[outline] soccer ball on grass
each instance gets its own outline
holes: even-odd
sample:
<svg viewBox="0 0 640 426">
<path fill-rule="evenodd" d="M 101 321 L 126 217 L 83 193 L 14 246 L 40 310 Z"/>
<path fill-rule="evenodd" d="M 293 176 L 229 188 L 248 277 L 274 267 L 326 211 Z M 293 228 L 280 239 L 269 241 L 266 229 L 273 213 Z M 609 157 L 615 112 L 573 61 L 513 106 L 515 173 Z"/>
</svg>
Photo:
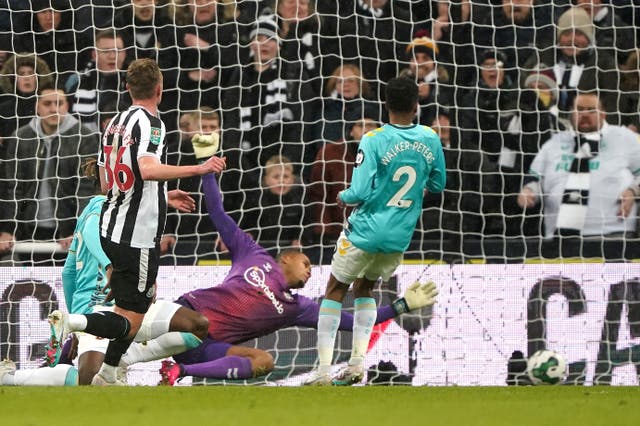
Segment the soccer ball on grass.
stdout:
<svg viewBox="0 0 640 426">
<path fill-rule="evenodd" d="M 527 361 L 527 374 L 533 385 L 557 384 L 561 383 L 567 378 L 567 363 L 564 357 L 556 352 L 551 350 L 544 349 L 536 351 Z"/>
</svg>

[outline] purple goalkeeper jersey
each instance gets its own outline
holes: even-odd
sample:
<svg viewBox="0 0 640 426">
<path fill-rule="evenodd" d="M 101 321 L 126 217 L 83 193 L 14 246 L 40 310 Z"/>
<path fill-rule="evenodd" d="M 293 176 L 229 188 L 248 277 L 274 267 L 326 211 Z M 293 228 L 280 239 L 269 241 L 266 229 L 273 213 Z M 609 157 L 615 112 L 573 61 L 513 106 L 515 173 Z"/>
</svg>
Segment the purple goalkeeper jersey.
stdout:
<svg viewBox="0 0 640 426">
<path fill-rule="evenodd" d="M 195 310 L 205 315 L 209 321 L 209 336 L 215 340 L 230 343 L 237 343 L 268 334 L 285 327 L 295 326 L 317 327 L 319 305 L 311 299 L 290 292 L 279 264 L 259 245 L 249 235 L 242 231 L 231 217 L 224 211 L 220 194 L 215 176 L 210 174 L 203 176 L 203 185 L 205 198 L 209 215 L 230 252 L 232 264 L 231 270 L 220 285 L 208 288 L 195 290 L 182 296 Z M 385 321 L 393 317 L 395 313 L 389 305 L 378 309 L 377 323 Z M 341 330 L 352 330 L 353 318 L 351 314 L 343 312 L 340 325 Z"/>
</svg>

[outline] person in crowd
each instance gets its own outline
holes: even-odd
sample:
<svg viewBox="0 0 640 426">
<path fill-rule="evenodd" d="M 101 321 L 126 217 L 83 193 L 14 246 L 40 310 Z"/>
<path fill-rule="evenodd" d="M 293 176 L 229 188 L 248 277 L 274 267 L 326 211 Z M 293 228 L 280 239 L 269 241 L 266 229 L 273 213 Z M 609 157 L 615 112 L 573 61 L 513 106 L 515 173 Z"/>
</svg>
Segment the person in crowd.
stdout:
<svg viewBox="0 0 640 426">
<path fill-rule="evenodd" d="M 518 203 L 522 209 L 529 209 L 542 202 L 545 226 L 545 238 L 553 243 L 554 255 L 566 256 L 585 255 L 581 248 L 583 242 L 592 238 L 603 239 L 623 239 L 633 234 L 636 228 L 637 212 L 636 199 L 640 193 L 640 146 L 637 135 L 626 127 L 607 124 L 605 109 L 596 92 L 581 92 L 575 98 L 572 119 L 573 129 L 555 134 L 544 144 L 532 162 L 527 179 L 518 197 Z"/>
<path fill-rule="evenodd" d="M 434 40 L 426 36 L 424 32 L 418 32 L 413 40 L 406 48 L 409 63 L 408 67 L 401 71 L 400 76 L 415 78 L 419 86 L 419 99 L 418 122 L 424 125 L 430 125 L 437 116 L 440 108 L 446 108 L 452 106 L 452 87 L 450 83 L 448 70 L 444 67 L 437 65 L 436 56 L 440 50 Z"/>
<path fill-rule="evenodd" d="M 86 64 L 83 70 L 69 78 L 65 85 L 65 90 L 69 96 L 70 110 L 73 114 L 77 115 L 83 124 L 91 130 L 97 131 L 101 120 L 100 114 L 117 112 L 106 108 L 116 106 L 119 111 L 126 109 L 131 102 L 126 90 L 125 71 L 124 65 L 126 56 L 125 45 L 121 36 L 112 29 L 100 30 L 95 36 L 95 45 L 92 54 L 92 60 Z"/>
<path fill-rule="evenodd" d="M 324 147 L 320 149 L 312 166 L 311 179 L 308 188 L 308 208 L 313 219 L 312 235 L 320 241 L 333 244 L 338 239 L 346 219 L 352 208 L 342 209 L 335 201 L 339 192 L 346 189 L 348 183 L 351 179 L 360 141 L 363 136 L 380 126 L 376 119 L 365 114 L 362 118 L 354 123 L 351 128 L 347 139 L 334 142 L 326 142 Z"/>
<path fill-rule="evenodd" d="M 259 190 L 251 192 L 244 206 L 240 227 L 253 235 L 255 240 L 267 250 L 273 250 L 274 254 L 286 248 L 302 248 L 305 220 L 304 192 L 300 177 L 295 174 L 294 167 L 290 159 L 284 156 L 277 155 L 268 159 L 265 164 L 261 186 Z"/>
<path fill-rule="evenodd" d="M 149 58 L 154 60 L 158 63 L 163 75 L 165 89 L 160 107 L 164 122 L 174 123 L 175 121 L 178 98 L 178 55 L 175 24 L 173 19 L 174 13 L 173 2 L 165 0 L 129 0 L 127 4 L 117 10 L 114 20 L 113 25 L 123 39 L 125 59 L 123 69 L 127 68 L 131 61 L 141 58 Z M 176 128 L 175 124 L 170 127 L 171 131 Z"/>
<path fill-rule="evenodd" d="M 525 70 L 540 69 L 540 64 L 545 64 L 552 67 L 559 90 L 558 107 L 561 113 L 565 118 L 569 117 L 577 91 L 589 91 L 598 89 L 601 93 L 601 98 L 611 122 L 617 122 L 618 96 L 617 92 L 620 87 L 620 77 L 615 59 L 609 52 L 596 44 L 594 23 L 584 8 L 575 6 L 568 9 L 557 19 L 557 38 L 555 48 L 532 54 L 523 66 Z M 522 72 L 521 79 L 526 78 L 528 72 Z"/>
<path fill-rule="evenodd" d="M 53 75 L 49 67 L 44 60 L 33 54 L 17 54 L 11 56 L 0 69 L 0 88 L 2 92 L 0 98 L 0 138 L 8 137 L 18 128 L 27 124 L 35 116 L 37 92 L 38 88 L 53 84 Z"/>
<path fill-rule="evenodd" d="M 16 23 L 24 22 L 24 28 L 14 28 L 14 39 L 12 47 L 15 52 L 23 52 L 35 54 L 46 62 L 49 67 L 53 72 L 54 84 L 59 87 L 63 85 L 67 78 L 76 72 L 77 65 L 87 62 L 91 40 L 86 38 L 83 31 L 74 31 L 75 12 L 70 0 L 31 0 L 32 16 L 24 21 L 17 19 Z"/>
<path fill-rule="evenodd" d="M 500 168 L 510 160 L 503 155 L 504 133 L 503 111 L 507 111 L 507 107 L 518 95 L 518 91 L 513 89 L 504 69 L 506 58 L 502 52 L 490 49 L 482 53 L 479 63 L 480 73 L 476 89 L 468 91 L 463 98 L 459 109 L 457 122 L 461 133 L 459 146 L 461 151 L 460 163 L 462 192 L 461 205 L 463 216 L 462 228 L 468 238 L 477 238 L 483 235 L 502 236 L 507 231 L 505 221 L 505 212 L 503 208 L 504 185 Z"/>
<path fill-rule="evenodd" d="M 592 19 L 595 30 L 595 45 L 604 50 L 608 50 L 612 56 L 616 59 L 619 64 L 623 64 L 636 47 L 634 26 L 624 21 L 617 11 L 618 9 L 606 1 L 600 0 L 574 0 L 574 3 L 585 10 Z"/>
<path fill-rule="evenodd" d="M 167 217 L 167 222 L 160 246 L 162 253 L 167 253 L 180 239 L 196 243 L 196 251 L 204 250 L 211 251 L 215 240 L 213 235 L 214 229 L 211 223 L 207 218 L 207 213 L 201 190 L 201 179 L 194 177 L 186 177 L 168 183 L 169 189 L 180 189 L 190 194 L 196 200 L 196 210 L 191 212 L 183 212 L 179 214 L 171 209 Z M 194 165 L 198 164 L 193 148 L 193 139 L 203 135 L 210 135 L 215 134 L 219 139 L 220 125 L 220 118 L 218 113 L 209 107 L 204 106 L 197 110 L 183 113 L 181 118 L 182 126 L 178 138 L 169 139 L 167 149 L 167 164 L 176 165 Z"/>
<path fill-rule="evenodd" d="M 502 0 L 488 10 L 486 6 L 474 7 L 473 25 L 473 40 L 476 50 L 480 52 L 487 49 L 498 49 L 505 54 L 505 72 L 513 82 L 520 79 L 520 70 L 528 59 L 545 51 L 553 48 L 554 18 L 550 5 L 532 0 Z"/>
<path fill-rule="evenodd" d="M 80 164 L 97 155 L 99 144 L 98 137 L 85 127 L 70 112 L 65 92 L 52 86 L 39 87 L 35 115 L 27 125 L 19 128 L 13 136 L 5 139 L 5 156 L 2 160 L 2 185 L 7 188 L 0 203 L 0 252 L 8 252 L 12 247 L 12 241 L 58 241 L 62 248 L 67 249 L 71 241 L 76 218 L 93 194 L 92 183 L 78 175 Z M 22 256 L 21 260 L 35 262 L 39 264 L 51 264 L 54 259 L 51 254 L 32 253 Z"/>
<path fill-rule="evenodd" d="M 363 73 L 363 78 L 370 84 L 373 99 L 384 100 L 384 87 L 386 82 L 399 74 L 401 63 L 398 59 L 403 57 L 403 50 L 412 38 L 411 14 L 408 7 L 397 2 L 388 0 L 347 0 L 338 2 L 319 2 L 318 9 L 326 20 L 326 30 L 322 31 L 326 41 L 331 39 L 331 44 L 327 46 L 330 50 L 322 53 L 332 66 L 326 70 L 334 69 L 339 65 L 346 63 L 354 63 Z"/>
<path fill-rule="evenodd" d="M 273 14 L 260 16 L 251 34 L 252 61 L 236 68 L 223 91 L 223 134 L 222 147 L 229 163 L 229 170 L 222 178 L 221 183 L 229 209 L 242 206 L 245 194 L 239 191 L 259 187 L 261 179 L 260 169 L 272 155 L 285 155 L 292 161 L 298 172 L 304 159 L 315 154 L 308 132 L 315 122 L 312 118 L 320 108 L 314 107 L 317 96 L 310 85 L 304 83 L 309 80 L 299 62 L 288 62 L 281 57 L 277 23 Z M 310 163 L 311 158 L 303 164 Z"/>
<path fill-rule="evenodd" d="M 325 141 L 340 141 L 348 137 L 347 128 L 351 128 L 362 116 L 372 117 L 377 121 L 382 120 L 382 104 L 371 99 L 372 93 L 368 82 L 363 79 L 361 71 L 356 65 L 348 63 L 339 66 L 334 70 L 329 78 L 325 87 L 325 97 L 323 101 L 323 125 L 322 136 Z"/>
</svg>

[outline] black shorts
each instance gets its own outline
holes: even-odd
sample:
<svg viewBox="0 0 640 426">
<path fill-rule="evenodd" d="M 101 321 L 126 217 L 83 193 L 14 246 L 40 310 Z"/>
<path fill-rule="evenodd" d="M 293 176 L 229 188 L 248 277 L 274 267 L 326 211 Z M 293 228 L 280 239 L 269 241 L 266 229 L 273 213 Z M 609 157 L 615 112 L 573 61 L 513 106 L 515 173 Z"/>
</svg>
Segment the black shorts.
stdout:
<svg viewBox="0 0 640 426">
<path fill-rule="evenodd" d="M 105 253 L 110 260 L 113 268 L 110 280 L 110 286 L 117 306 L 123 309 L 140 313 L 146 313 L 153 299 L 155 291 L 155 282 L 158 274 L 159 258 L 159 247 L 142 249 L 134 248 L 124 244 L 117 244 L 101 236 L 101 244 Z"/>
</svg>

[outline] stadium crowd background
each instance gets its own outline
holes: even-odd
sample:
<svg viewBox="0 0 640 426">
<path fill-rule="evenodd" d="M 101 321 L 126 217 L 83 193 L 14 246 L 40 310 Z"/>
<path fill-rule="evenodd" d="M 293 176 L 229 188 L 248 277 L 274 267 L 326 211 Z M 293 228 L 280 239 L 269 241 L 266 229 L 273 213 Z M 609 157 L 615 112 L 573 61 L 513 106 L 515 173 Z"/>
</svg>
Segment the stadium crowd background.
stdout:
<svg viewBox="0 0 640 426">
<path fill-rule="evenodd" d="M 448 165 L 448 181 L 445 193 L 425 196 L 424 213 L 406 257 L 460 262 L 475 257 L 497 262 L 516 262 L 549 254 L 556 258 L 561 240 L 545 238 L 542 208 L 522 209 L 516 199 L 533 157 L 552 134 L 569 128 L 573 100 L 579 91 L 597 91 L 607 114 L 607 123 L 640 129 L 637 5 L 622 1 L 578 0 L 426 1 L 368 0 L 325 1 L 295 0 L 256 1 L 160 0 L 107 1 L 35 0 L 28 2 L 0 1 L 0 138 L 0 250 L 6 264 L 25 262 L 52 263 L 52 254 L 12 253 L 8 238 L 23 241 L 55 239 L 64 243 L 74 220 L 94 190 L 80 175 L 80 163 L 97 153 L 99 130 L 115 112 L 129 106 L 123 76 L 130 60 L 150 56 L 162 66 L 165 90 L 160 108 L 167 130 L 169 164 L 195 164 L 190 138 L 196 133 L 219 131 L 229 168 L 220 179 L 227 211 L 262 244 L 275 250 L 302 245 L 314 262 L 328 262 L 346 213 L 335 205 L 335 194 L 348 183 L 360 136 L 385 121 L 383 98 L 385 82 L 401 74 L 420 82 L 419 123 L 433 127 L 441 136 Z M 224 255 L 224 248 L 206 215 L 201 197 L 195 196 L 201 209 L 193 214 L 171 213 L 162 246 L 165 264 L 190 264 Z M 619 235 L 593 235 L 570 242 L 561 256 L 601 257 L 616 260 L 636 258 L 636 231 Z M 63 94 L 51 113 L 37 105 L 43 92 Z M 51 133 L 42 133 L 37 127 L 48 113 L 58 118 Z M 176 186 L 197 195 L 199 179 L 182 179 Z M 18 148 L 29 137 L 40 148 L 27 155 Z"/>
</svg>

